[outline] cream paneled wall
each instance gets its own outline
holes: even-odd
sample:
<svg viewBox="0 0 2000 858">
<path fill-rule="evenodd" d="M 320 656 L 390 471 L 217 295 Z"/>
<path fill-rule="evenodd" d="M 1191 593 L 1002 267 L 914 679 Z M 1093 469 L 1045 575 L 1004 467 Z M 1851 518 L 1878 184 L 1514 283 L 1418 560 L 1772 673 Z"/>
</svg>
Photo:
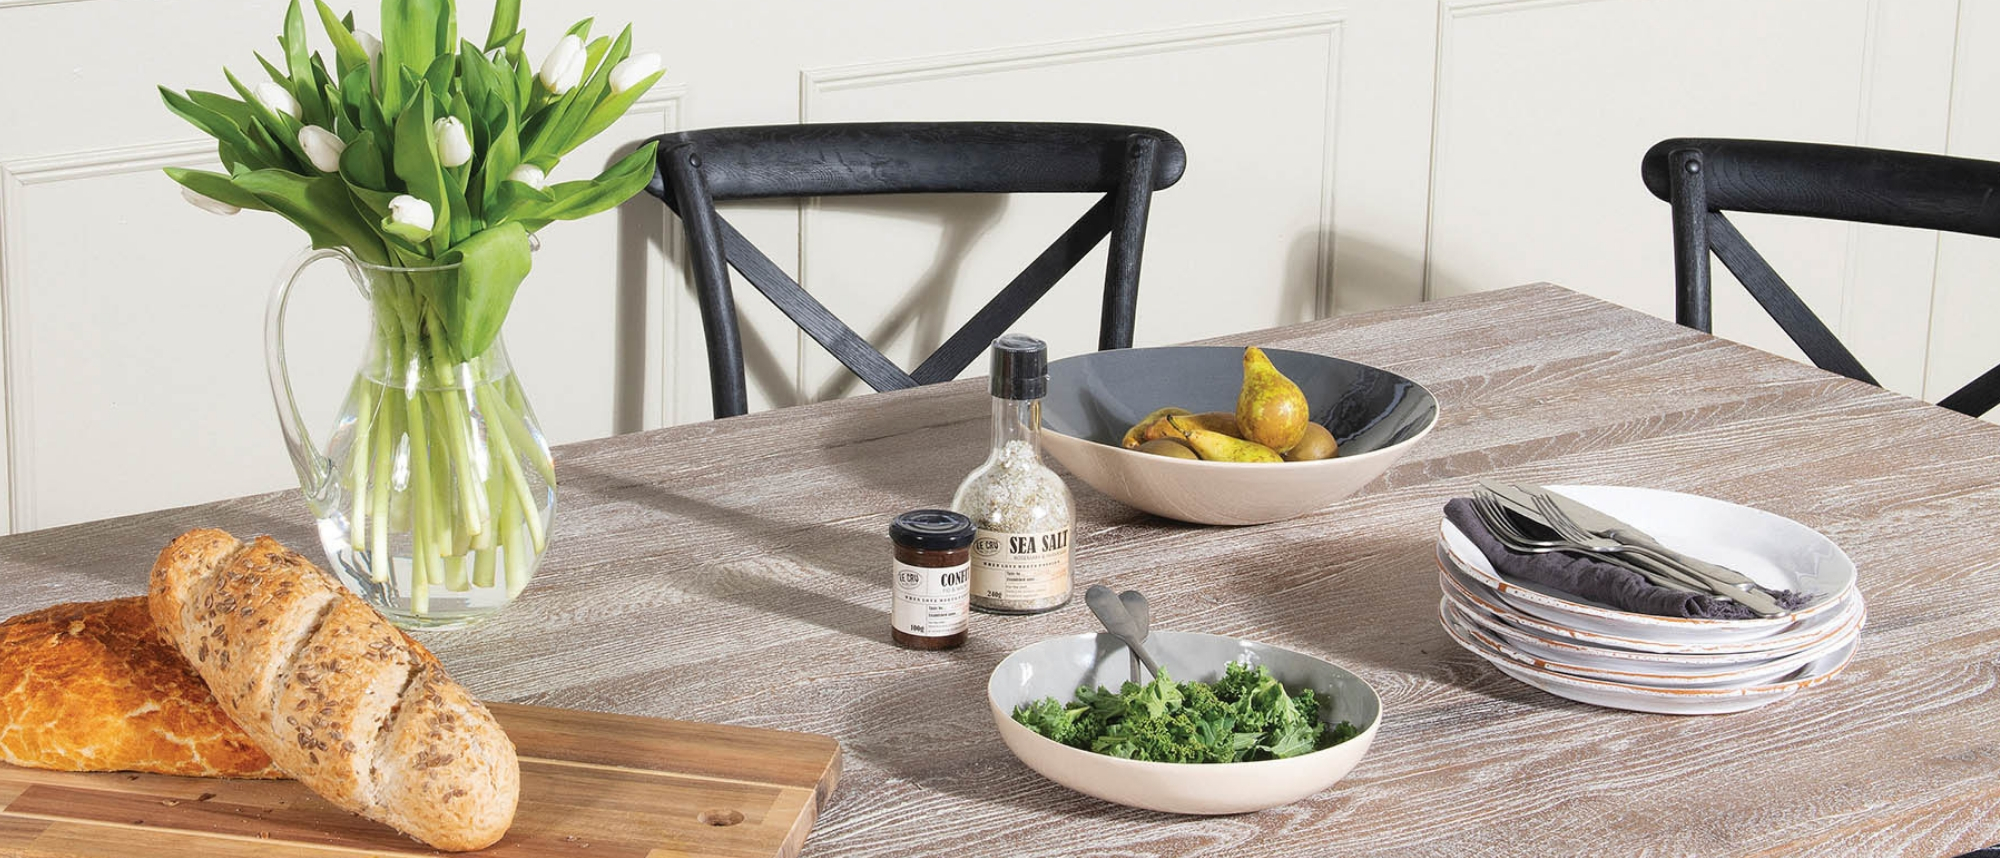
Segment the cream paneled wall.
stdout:
<svg viewBox="0 0 2000 858">
<path fill-rule="evenodd" d="M 1137 339 L 1151 345 L 1545 278 L 1661 315 L 1670 311 L 1666 209 L 1637 180 L 1639 154 L 1664 136 L 1703 134 L 1825 140 L 2000 157 L 2000 62 L 1976 48 L 2000 36 L 1995 4 L 1935 0 L 1304 0 L 940 3 L 915 0 L 726 3 L 525 0 L 524 23 L 534 35 L 558 32 L 578 16 L 634 23 L 639 44 L 668 58 L 668 81 L 558 177 L 591 173 L 634 141 L 673 128 L 775 122 L 901 119 L 1048 119 L 1153 124 L 1177 134 L 1190 152 L 1186 178 L 1154 200 Z M 211 217 L 186 206 L 158 167 L 213 163 L 213 149 L 159 105 L 153 86 L 220 88 L 220 65 L 252 70 L 251 50 L 269 50 L 284 7 L 279 0 L 0 0 L 0 228 L 0 375 L 6 382 L 0 489 L 11 529 L 29 529 L 291 485 L 262 376 L 262 313 L 269 281 L 303 241 L 271 216 Z M 607 216 L 550 228 L 504 335 L 538 413 L 557 442 L 708 417 L 707 376 L 698 316 L 686 291 L 676 222 L 648 197 Z M 729 216 L 834 309 L 906 362 L 927 351 L 1089 202 L 1081 198 L 938 198 L 731 206 Z M 1981 347 L 1979 320 L 1996 312 L 1993 247 L 1892 231 L 1758 221 L 1744 227 L 1894 388 L 1933 394 L 1999 358 Z M 308 274 L 294 306 L 290 359 L 311 426 L 325 426 L 354 366 L 363 307 L 332 269 Z M 740 298 L 755 406 L 783 406 L 853 392 L 840 369 L 749 289 Z M 1068 354 L 1093 345 L 1101 250 L 1022 323 Z M 1722 333 L 1784 352 L 1747 300 L 1719 288 Z M 484 3 L 462 3 L 468 33 L 484 29 Z"/>
</svg>

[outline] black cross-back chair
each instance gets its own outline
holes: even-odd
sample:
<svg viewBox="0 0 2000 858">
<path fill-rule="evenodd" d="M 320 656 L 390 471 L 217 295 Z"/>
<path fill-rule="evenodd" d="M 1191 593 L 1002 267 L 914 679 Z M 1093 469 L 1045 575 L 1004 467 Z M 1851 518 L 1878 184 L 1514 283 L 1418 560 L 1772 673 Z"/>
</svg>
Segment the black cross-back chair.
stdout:
<svg viewBox="0 0 2000 858">
<path fill-rule="evenodd" d="M 1100 124 L 945 122 L 820 124 L 716 128 L 659 135 L 656 177 L 648 190 L 680 215 L 687 236 L 706 338 L 715 416 L 743 415 L 747 408 L 742 350 L 727 265 L 734 267 L 803 330 L 876 391 L 901 389 L 953 379 L 1102 240 L 1111 235 L 1098 348 L 1128 348 L 1132 342 L 1140 261 L 1151 195 L 1176 183 L 1185 169 L 1185 153 L 1179 141 L 1160 129 Z M 1056 192 L 1104 194 L 1097 202 L 911 372 L 901 369 L 804 290 L 713 209 L 716 201 L 878 194 Z"/>
<path fill-rule="evenodd" d="M 2000 163 L 1934 155 L 1845 146 L 1757 140 L 1678 138 L 1656 143 L 1644 156 L 1641 175 L 1650 191 L 1672 205 L 1678 324 L 1711 332 L 1710 254 L 1711 250 L 1818 367 L 1871 384 L 1880 384 L 1783 280 L 1722 213 L 1728 211 L 1791 215 L 2000 237 Z M 2000 365 L 1936 404 L 1972 416 L 1981 416 L 2000 403 Z"/>
</svg>

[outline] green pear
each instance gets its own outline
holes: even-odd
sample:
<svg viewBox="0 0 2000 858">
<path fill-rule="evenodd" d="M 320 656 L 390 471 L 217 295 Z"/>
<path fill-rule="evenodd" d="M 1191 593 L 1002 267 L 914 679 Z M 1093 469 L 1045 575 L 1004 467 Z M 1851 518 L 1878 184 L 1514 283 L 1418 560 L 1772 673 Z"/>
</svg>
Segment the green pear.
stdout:
<svg viewBox="0 0 2000 858">
<path fill-rule="evenodd" d="M 1237 404 L 1236 416 L 1243 439 L 1255 442 L 1282 454 L 1296 446 L 1304 437 L 1311 418 L 1306 398 L 1298 386 L 1275 368 L 1261 349 L 1253 346 L 1246 349 L 1243 359 L 1243 380 Z"/>
<path fill-rule="evenodd" d="M 1202 429 L 1192 429 L 1187 434 L 1187 443 L 1204 461 L 1237 462 L 1283 462 L 1282 457 L 1270 448 L 1261 444 Z"/>
</svg>

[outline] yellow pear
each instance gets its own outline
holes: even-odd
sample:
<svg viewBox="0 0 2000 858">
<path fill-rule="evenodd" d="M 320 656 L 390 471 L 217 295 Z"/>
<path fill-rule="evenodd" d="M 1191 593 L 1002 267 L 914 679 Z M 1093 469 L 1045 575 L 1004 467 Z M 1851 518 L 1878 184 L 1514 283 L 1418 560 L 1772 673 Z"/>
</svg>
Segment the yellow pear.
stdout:
<svg viewBox="0 0 2000 858">
<path fill-rule="evenodd" d="M 1168 416 L 1187 415 L 1191 412 L 1183 408 L 1170 406 L 1158 409 L 1148 414 L 1130 428 L 1122 438 L 1121 445 L 1128 449 L 1135 449 L 1148 438 L 1143 434 L 1151 427 Z"/>
<path fill-rule="evenodd" d="M 1143 442 L 1135 448 L 1140 452 L 1174 458 L 1193 460 L 1200 458 L 1191 447 L 1181 441 L 1163 438 Z"/>
<path fill-rule="evenodd" d="M 1234 413 L 1228 412 L 1205 412 L 1200 414 L 1184 415 L 1172 415 L 1155 422 L 1142 434 L 1142 441 L 1164 439 L 1186 442 L 1188 431 L 1198 429 L 1215 432 L 1233 437 L 1241 437 Z"/>
<path fill-rule="evenodd" d="M 1188 444 L 1203 460 L 1225 462 L 1283 462 L 1282 457 L 1267 446 L 1202 429 L 1193 429 L 1188 432 Z"/>
<path fill-rule="evenodd" d="M 1244 376 L 1237 403 L 1236 414 L 1243 439 L 1261 444 L 1280 453 L 1290 450 L 1303 439 L 1310 419 L 1308 402 L 1299 387 L 1275 368 L 1261 349 L 1253 346 L 1246 349 L 1243 359 Z"/>
<path fill-rule="evenodd" d="M 1305 435 L 1299 443 L 1283 455 L 1287 461 L 1307 461 L 1331 458 L 1337 454 L 1337 443 L 1329 430 L 1317 423 L 1308 423 Z"/>
</svg>

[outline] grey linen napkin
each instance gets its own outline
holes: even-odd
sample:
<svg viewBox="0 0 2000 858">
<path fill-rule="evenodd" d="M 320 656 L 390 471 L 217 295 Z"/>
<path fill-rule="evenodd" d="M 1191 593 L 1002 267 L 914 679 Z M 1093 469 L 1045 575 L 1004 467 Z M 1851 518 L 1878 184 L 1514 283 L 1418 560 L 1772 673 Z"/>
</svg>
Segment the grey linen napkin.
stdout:
<svg viewBox="0 0 2000 858">
<path fill-rule="evenodd" d="M 1519 553 L 1508 549 L 1490 534 L 1468 498 L 1453 498 L 1444 508 L 1446 518 L 1472 541 L 1503 576 L 1537 584 L 1627 611 L 1661 616 L 1712 619 L 1750 619 L 1759 616 L 1741 603 L 1706 594 L 1689 593 L 1657 586 L 1639 574 L 1593 557 L 1565 552 Z M 1810 601 L 1810 596 L 1786 590 L 1771 592 L 1781 607 L 1791 611 Z"/>
</svg>

